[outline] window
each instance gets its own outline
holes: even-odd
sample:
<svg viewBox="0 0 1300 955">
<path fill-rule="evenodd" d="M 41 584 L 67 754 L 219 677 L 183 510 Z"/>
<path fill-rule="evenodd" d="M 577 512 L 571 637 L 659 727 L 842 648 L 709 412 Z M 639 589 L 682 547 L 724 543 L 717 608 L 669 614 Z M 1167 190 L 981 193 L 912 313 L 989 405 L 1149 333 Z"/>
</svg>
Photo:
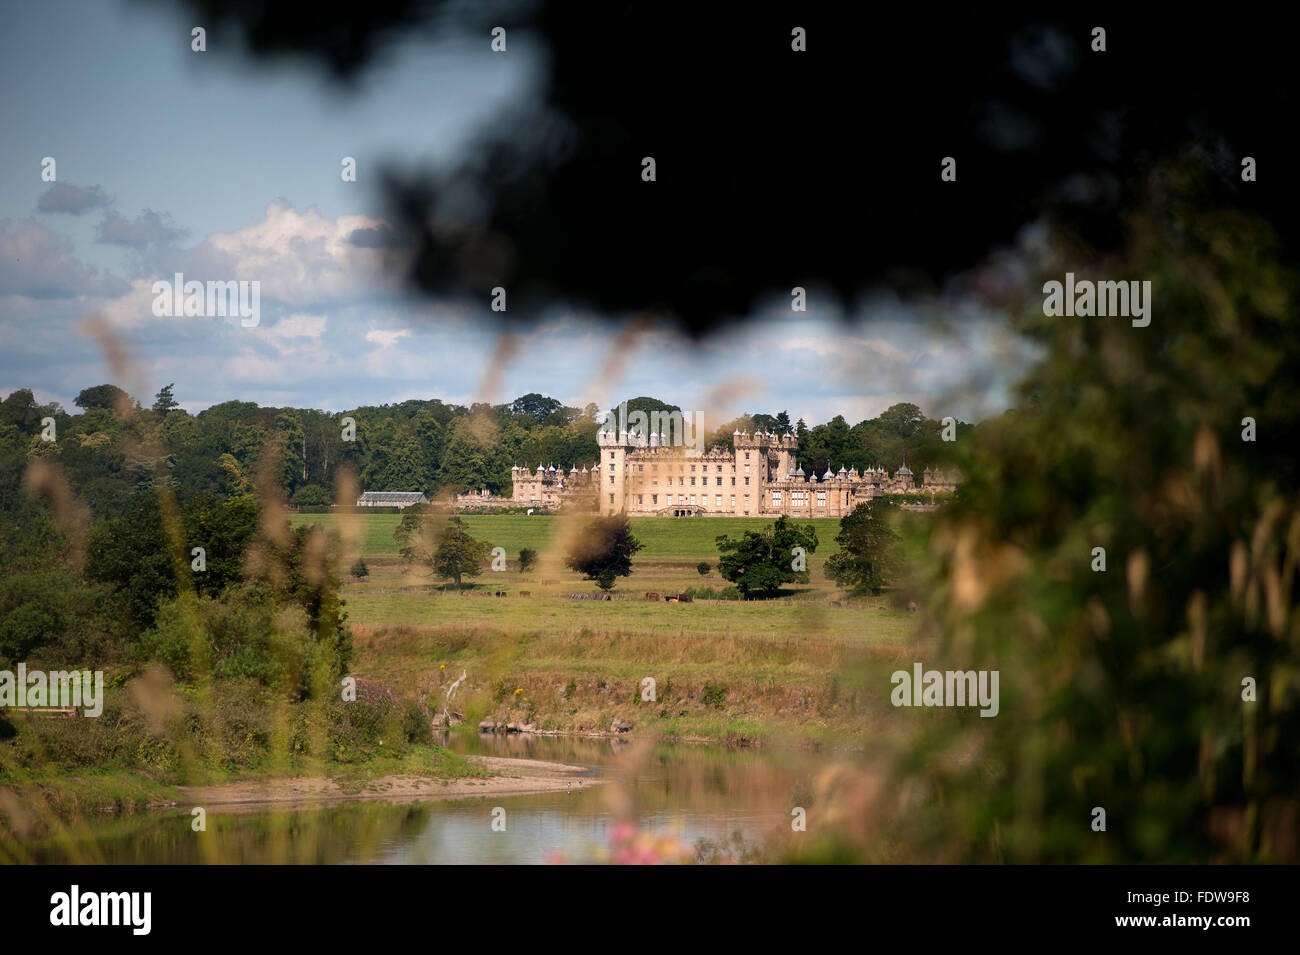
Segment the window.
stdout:
<svg viewBox="0 0 1300 955">
<path fill-rule="evenodd" d="M 611 451 L 610 453 L 609 451 L 609 457 L 611 461 L 615 459 L 615 452 Z"/>
<path fill-rule="evenodd" d="M 642 505 L 643 501 L 643 495 L 638 494 L 637 499 L 637 503 Z"/>
<path fill-rule="evenodd" d="M 734 509 L 736 502 L 736 498 L 734 494 L 730 495 L 730 506 Z"/>
<path fill-rule="evenodd" d="M 614 502 L 614 495 L 610 493 L 609 498 L 609 503 L 612 505 Z"/>
<path fill-rule="evenodd" d="M 747 487 L 750 483 L 750 479 L 749 477 L 745 477 L 744 482 Z"/>
<path fill-rule="evenodd" d="M 658 501 L 658 495 L 656 494 L 652 494 L 652 505 L 657 505 Z"/>
<path fill-rule="evenodd" d="M 722 506 L 722 495 L 719 493 L 716 497 L 716 507 L 721 508 Z"/>
<path fill-rule="evenodd" d="M 610 476 L 609 480 L 611 485 L 615 483 L 615 479 L 614 475 L 610 475 Z"/>
<path fill-rule="evenodd" d="M 696 495 L 691 493 L 690 498 L 690 503 L 691 505 L 695 505 L 696 501 Z"/>
<path fill-rule="evenodd" d="M 696 473 L 696 465 L 691 465 L 690 469 L 692 473 Z"/>
<path fill-rule="evenodd" d="M 721 486 L 722 484 L 722 478 L 717 476 L 716 481 L 717 486 Z"/>
<path fill-rule="evenodd" d="M 745 466 L 745 473 L 748 474 L 750 473 L 750 467 L 747 463 Z"/>
<path fill-rule="evenodd" d="M 691 478 L 691 486 L 695 486 L 696 484 L 696 479 L 693 475 Z"/>
<path fill-rule="evenodd" d="M 736 481 L 735 477 L 731 477 L 730 482 L 731 480 L 731 486 L 735 486 L 736 485 Z"/>
<path fill-rule="evenodd" d="M 778 490 L 772 491 L 772 503 L 774 507 L 780 507 L 782 504 L 782 492 Z"/>
<path fill-rule="evenodd" d="M 720 474 L 721 473 L 723 469 L 721 464 L 717 465 L 717 470 Z"/>
<path fill-rule="evenodd" d="M 825 507 L 826 503 L 826 491 L 817 491 L 817 503 L 819 507 Z"/>
</svg>

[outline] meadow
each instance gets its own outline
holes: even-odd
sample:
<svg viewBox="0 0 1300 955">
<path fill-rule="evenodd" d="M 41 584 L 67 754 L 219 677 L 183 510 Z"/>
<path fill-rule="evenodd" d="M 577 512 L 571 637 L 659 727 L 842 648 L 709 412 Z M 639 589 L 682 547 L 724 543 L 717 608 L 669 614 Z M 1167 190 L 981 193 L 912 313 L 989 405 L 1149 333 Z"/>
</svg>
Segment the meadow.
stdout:
<svg viewBox="0 0 1300 955">
<path fill-rule="evenodd" d="M 456 677 L 467 675 L 450 709 L 472 722 L 485 718 L 568 732 L 606 732 L 615 720 L 665 739 L 700 738 L 750 742 L 778 737 L 820 741 L 863 738 L 882 715 L 868 686 L 889 685 L 886 670 L 910 652 L 918 622 L 896 595 L 850 599 L 823 575 L 824 561 L 834 552 L 839 520 L 816 520 L 819 548 L 809 556 L 809 583 L 790 585 L 771 600 L 700 599 L 700 588 L 730 589 L 717 573 L 716 537 L 762 528 L 767 522 L 732 518 L 633 518 L 632 531 L 645 547 L 634 557 L 632 576 L 619 579 L 610 600 L 573 599 L 599 589 L 562 565 L 564 517 L 532 515 L 466 515 L 471 535 L 506 549 L 507 570 L 486 570 L 461 592 L 402 560 L 393 536 L 400 516 L 295 514 L 294 525 L 351 523 L 370 574 L 348 579 L 343 591 L 356 649 L 353 672 L 442 709 L 442 695 Z M 540 552 L 539 565 L 521 574 L 517 554 L 525 546 Z M 678 595 L 690 589 L 698 594 L 690 603 L 647 598 L 647 594 Z M 641 699 L 642 680 L 655 679 L 655 701 Z M 712 565 L 706 576 L 696 570 L 701 560 Z"/>
</svg>

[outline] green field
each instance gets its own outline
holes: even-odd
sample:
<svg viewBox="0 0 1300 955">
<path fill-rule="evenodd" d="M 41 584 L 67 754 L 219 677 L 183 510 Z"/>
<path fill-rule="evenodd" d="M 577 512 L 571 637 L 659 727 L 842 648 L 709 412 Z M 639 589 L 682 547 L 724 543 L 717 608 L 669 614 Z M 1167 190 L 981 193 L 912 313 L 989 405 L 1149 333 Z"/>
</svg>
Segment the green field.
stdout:
<svg viewBox="0 0 1300 955">
<path fill-rule="evenodd" d="M 716 536 L 764 528 L 770 521 L 736 518 L 633 518 L 633 532 L 645 547 L 634 557 L 632 576 L 619 579 L 610 600 L 573 599 L 575 595 L 597 594 L 596 585 L 563 566 L 561 537 L 587 519 L 532 515 L 466 515 L 472 535 L 507 550 L 507 568 L 467 579 L 463 594 L 400 558 L 393 536 L 399 514 L 328 515 L 296 514 L 293 524 L 333 527 L 355 520 L 370 576 L 345 582 L 344 597 L 357 648 L 353 672 L 434 704 L 453 674 L 469 673 L 460 704 L 470 722 L 484 716 L 535 723 L 542 728 L 581 731 L 604 730 L 616 718 L 660 736 L 750 739 L 789 735 L 817 738 L 867 738 L 881 715 L 859 704 L 863 686 L 888 680 L 875 671 L 901 657 L 915 642 L 916 616 L 900 608 L 897 596 L 849 599 L 822 573 L 825 560 L 834 550 L 838 519 L 814 520 L 820 545 L 809 557 L 809 583 L 789 585 L 777 599 L 748 601 L 716 599 L 670 602 L 646 595 L 677 595 L 691 588 L 728 589 L 717 573 Z M 652 674 L 667 695 L 653 708 L 633 702 L 640 679 Z M 536 548 L 542 559 L 527 575 L 519 571 L 517 557 L 522 547 Z M 697 573 L 700 560 L 712 565 L 707 577 Z"/>
<path fill-rule="evenodd" d="M 748 518 L 631 518 L 633 533 L 644 546 L 637 559 L 646 561 L 684 559 L 717 561 L 715 539 L 720 535 L 738 536 L 747 530 L 757 530 L 768 525 L 770 521 Z M 525 547 L 543 551 L 552 538 L 559 518 L 548 515 L 463 515 L 473 537 L 505 548 L 512 559 Z M 357 516 L 362 528 L 362 552 L 365 556 L 397 554 L 398 548 L 392 536 L 402 518 L 394 513 Z M 805 521 L 816 527 L 819 543 L 815 556 L 824 560 L 836 551 L 835 538 L 839 528 L 839 519 L 822 518 Z M 340 518 L 330 514 L 293 514 L 291 519 L 294 526 L 321 524 L 328 528 L 337 526 Z"/>
</svg>

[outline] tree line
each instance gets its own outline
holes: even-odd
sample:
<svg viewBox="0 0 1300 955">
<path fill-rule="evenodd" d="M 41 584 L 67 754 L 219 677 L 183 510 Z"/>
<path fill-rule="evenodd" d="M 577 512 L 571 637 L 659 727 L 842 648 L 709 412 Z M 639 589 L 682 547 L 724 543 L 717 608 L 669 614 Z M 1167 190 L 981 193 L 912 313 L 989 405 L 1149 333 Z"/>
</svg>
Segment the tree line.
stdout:
<svg viewBox="0 0 1300 955">
<path fill-rule="evenodd" d="M 192 414 L 179 407 L 172 383 L 161 389 L 147 408 L 112 383 L 85 388 L 75 397 L 76 414 L 55 403 L 39 404 L 30 389 L 17 389 L 0 402 L 0 466 L 23 468 L 28 459 L 39 457 L 56 463 L 76 494 L 97 516 L 122 505 L 134 490 L 166 483 L 183 496 L 206 492 L 224 499 L 273 489 L 297 506 L 335 504 L 340 468 L 354 473 L 362 490 L 423 491 L 429 495 L 481 489 L 508 496 L 512 487 L 511 466 L 586 466 L 599 461 L 597 438 L 604 416 L 594 403 L 580 409 L 534 392 L 504 404 L 462 406 L 428 398 L 336 412 L 227 401 Z M 914 404 L 896 404 L 875 417 L 850 426 L 842 415 L 811 427 L 802 419 L 792 422 L 786 412 L 746 414 L 720 424 L 708 434 L 706 445 L 732 449 L 734 430 L 796 432 L 800 441 L 799 465 L 808 473 L 843 467 L 897 469 L 905 459 L 914 471 L 948 463 L 939 422 L 925 417 Z M 651 397 L 628 400 L 629 410 L 681 411 L 678 407 Z M 958 424 L 959 439 L 973 426 Z"/>
</svg>

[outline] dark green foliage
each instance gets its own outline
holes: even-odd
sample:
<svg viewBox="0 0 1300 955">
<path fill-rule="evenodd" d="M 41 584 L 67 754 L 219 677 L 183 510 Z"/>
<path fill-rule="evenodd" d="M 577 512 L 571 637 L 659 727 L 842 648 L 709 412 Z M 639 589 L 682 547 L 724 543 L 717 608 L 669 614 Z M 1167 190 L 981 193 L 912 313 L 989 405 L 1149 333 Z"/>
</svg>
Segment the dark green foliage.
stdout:
<svg viewBox="0 0 1300 955">
<path fill-rule="evenodd" d="M 246 547 L 257 531 L 258 509 L 254 501 L 247 498 L 221 500 L 209 492 L 202 492 L 191 497 L 182 510 L 183 554 L 191 559 L 193 547 L 203 547 L 206 555 L 206 571 L 191 573 L 198 593 L 214 595 L 241 579 L 241 567 Z M 192 567 L 192 561 L 186 567 Z"/>
<path fill-rule="evenodd" d="M 118 516 L 101 520 L 92 529 L 88 539 L 86 573 L 89 579 L 111 585 L 120 608 L 135 628 L 144 629 L 153 624 L 159 603 L 176 594 L 178 576 L 190 572 L 183 558 L 182 541 L 168 541 L 156 492 L 140 491 L 128 500 Z"/>
<path fill-rule="evenodd" d="M 584 575 L 585 579 L 594 580 L 602 590 L 610 590 L 619 576 L 628 577 L 631 572 L 631 557 L 643 547 L 631 532 L 629 520 L 624 514 L 594 519 L 576 537 L 566 558 L 566 566 Z"/>
<path fill-rule="evenodd" d="M 350 570 L 351 576 L 360 579 L 368 576 L 369 572 L 368 567 L 363 557 L 359 557 Z"/>
<path fill-rule="evenodd" d="M 702 703 L 707 707 L 721 709 L 725 707 L 728 693 L 728 688 L 725 684 L 706 682 L 702 690 Z"/>
<path fill-rule="evenodd" d="M 124 404 L 128 407 L 134 404 L 129 395 L 120 388 L 111 384 L 104 384 L 83 389 L 74 400 L 74 404 L 78 407 L 88 411 L 92 409 L 101 409 L 112 411 Z"/>
<path fill-rule="evenodd" d="M 795 571 L 795 547 L 801 547 L 808 554 L 815 552 L 818 542 L 815 528 L 811 525 L 799 525 L 783 516 L 761 531 L 746 531 L 737 540 L 721 534 L 716 540 L 720 555 L 718 569 L 721 576 L 736 585 L 742 596 L 775 594 L 783 583 L 809 582 L 807 570 Z"/>
<path fill-rule="evenodd" d="M 537 558 L 537 551 L 532 548 L 524 548 L 520 550 L 519 563 L 520 571 L 525 573 L 529 571 L 535 566 Z"/>
<path fill-rule="evenodd" d="M 839 550 L 826 561 L 824 570 L 827 578 L 860 594 L 879 594 L 896 568 L 899 560 L 898 549 L 901 540 L 890 525 L 890 507 L 881 501 L 872 505 L 860 504 L 848 515 L 841 519 L 840 529 L 836 537 Z"/>
<path fill-rule="evenodd" d="M 702 561 L 696 567 L 697 571 L 700 576 L 706 576 L 710 573 L 711 565 L 706 561 Z"/>
<path fill-rule="evenodd" d="M 174 383 L 170 383 L 162 388 L 157 394 L 152 409 L 157 414 L 164 416 L 169 412 L 179 407 L 179 403 L 175 399 L 173 395 Z"/>
<path fill-rule="evenodd" d="M 0 579 L 0 660 L 13 663 L 39 657 L 61 662 L 103 659 L 115 625 L 104 613 L 105 589 L 89 583 L 68 568 L 56 565 L 36 570 L 6 572 Z"/>
<path fill-rule="evenodd" d="M 318 507 L 331 505 L 332 499 L 329 490 L 317 484 L 305 485 L 293 493 L 292 504 L 299 506 Z"/>
</svg>

